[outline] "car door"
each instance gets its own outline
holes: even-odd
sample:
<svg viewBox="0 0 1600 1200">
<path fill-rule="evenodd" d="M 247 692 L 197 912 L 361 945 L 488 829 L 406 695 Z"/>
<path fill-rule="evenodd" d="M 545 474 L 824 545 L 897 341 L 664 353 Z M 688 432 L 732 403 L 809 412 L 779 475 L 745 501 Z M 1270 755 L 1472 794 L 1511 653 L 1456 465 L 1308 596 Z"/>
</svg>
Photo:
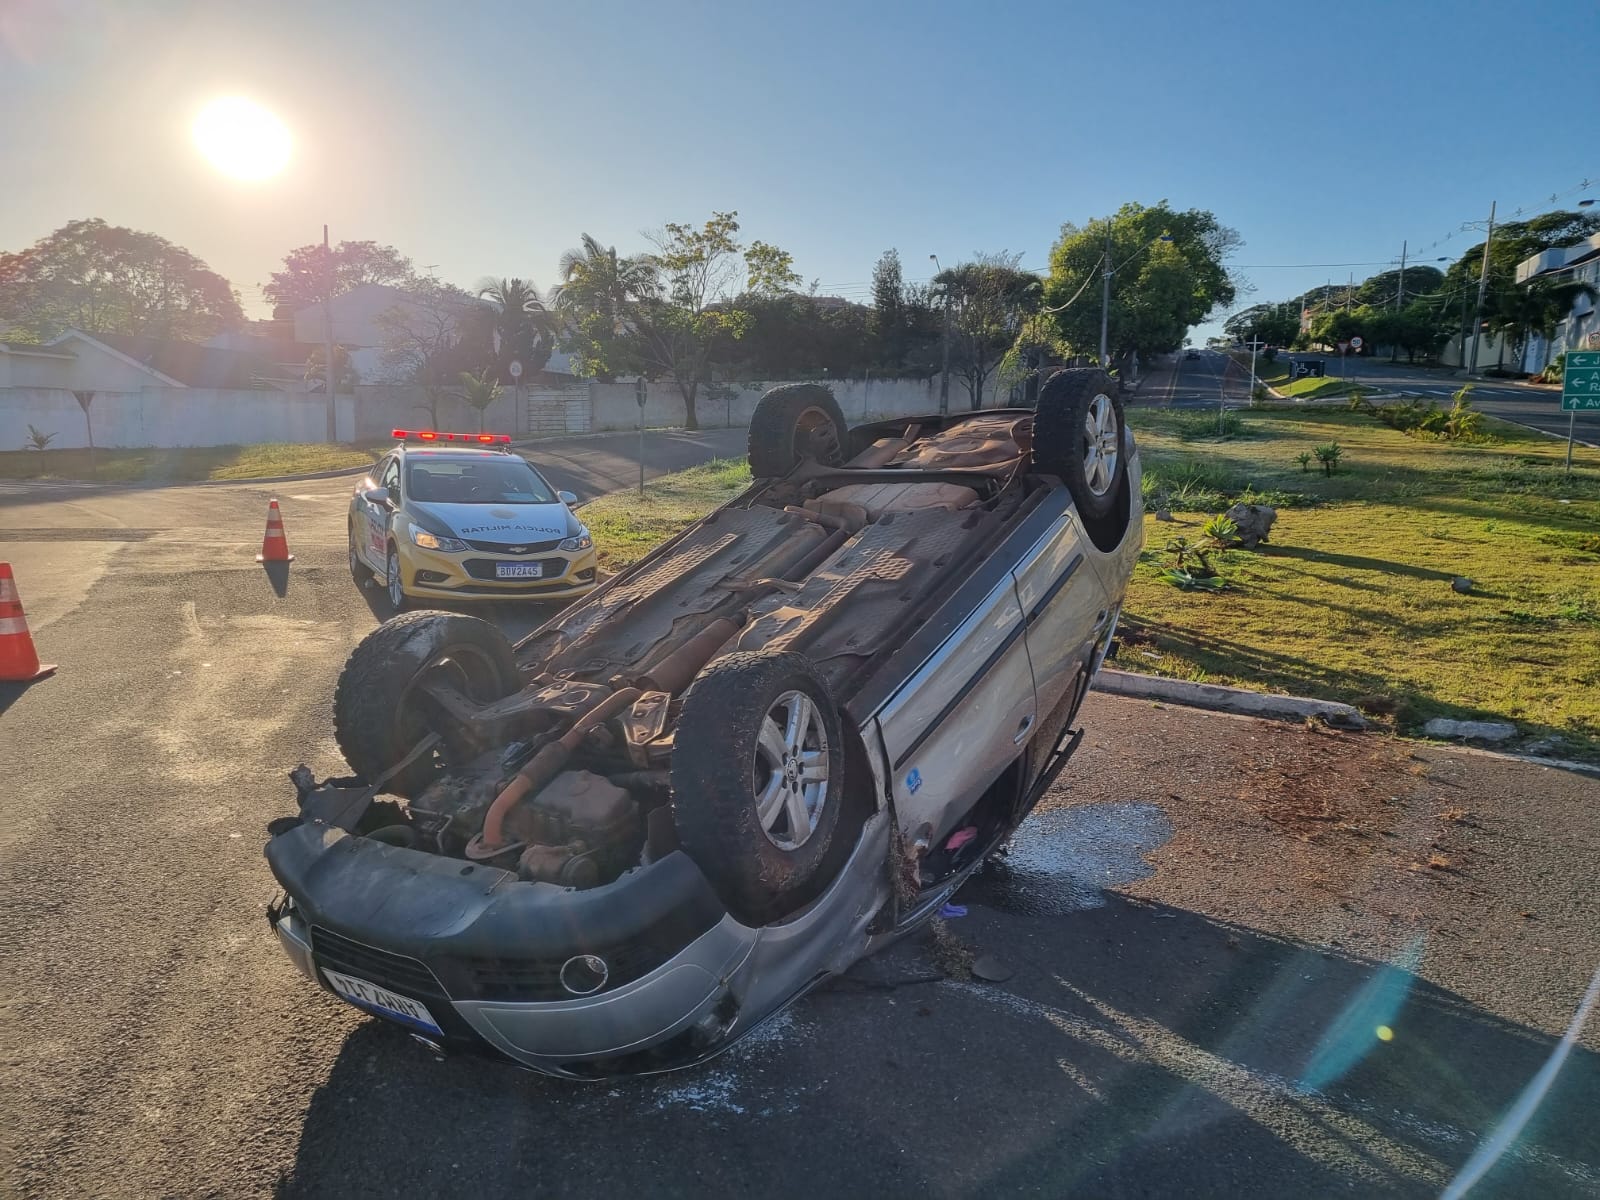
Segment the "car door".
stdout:
<svg viewBox="0 0 1600 1200">
<path fill-rule="evenodd" d="M 1094 559 L 1097 552 L 1081 530 L 1075 511 L 1068 507 L 1019 561 L 1015 571 L 1019 599 L 1026 627 L 1025 638 L 1036 685 L 1038 711 L 1044 719 L 1077 687 L 1080 677 L 1111 617 L 1104 583 Z"/>
<path fill-rule="evenodd" d="M 387 568 L 387 542 L 391 513 L 400 501 L 400 467 L 397 455 L 390 455 L 381 461 L 375 474 L 379 487 L 388 489 L 392 506 L 377 504 L 363 496 L 358 502 L 363 522 L 362 554 L 368 565 L 382 577 Z"/>
<path fill-rule="evenodd" d="M 1036 717 L 1034 682 L 1024 639 L 1024 614 L 1011 573 L 1001 573 L 964 621 L 878 712 L 878 725 L 891 775 L 893 795 L 902 832 L 912 838 L 925 834 L 936 840 L 946 836 L 992 781 L 1018 756 Z"/>
</svg>

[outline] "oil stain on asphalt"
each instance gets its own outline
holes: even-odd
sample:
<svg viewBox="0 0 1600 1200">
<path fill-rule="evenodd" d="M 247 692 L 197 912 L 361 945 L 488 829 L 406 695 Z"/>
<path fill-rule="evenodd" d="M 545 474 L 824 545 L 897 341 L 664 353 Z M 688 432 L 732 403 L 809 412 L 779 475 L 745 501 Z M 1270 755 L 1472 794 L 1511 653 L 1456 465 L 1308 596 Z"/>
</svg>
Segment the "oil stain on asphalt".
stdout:
<svg viewBox="0 0 1600 1200">
<path fill-rule="evenodd" d="M 1172 838 L 1172 824 L 1159 806 L 1146 803 L 1108 803 L 1052 808 L 1035 812 L 1020 826 L 1006 855 L 978 874 L 963 890 L 960 897 L 1004 912 L 1030 916 L 1064 915 L 1104 905 L 1104 891 L 1150 876 L 1155 870 L 1144 858 Z"/>
</svg>

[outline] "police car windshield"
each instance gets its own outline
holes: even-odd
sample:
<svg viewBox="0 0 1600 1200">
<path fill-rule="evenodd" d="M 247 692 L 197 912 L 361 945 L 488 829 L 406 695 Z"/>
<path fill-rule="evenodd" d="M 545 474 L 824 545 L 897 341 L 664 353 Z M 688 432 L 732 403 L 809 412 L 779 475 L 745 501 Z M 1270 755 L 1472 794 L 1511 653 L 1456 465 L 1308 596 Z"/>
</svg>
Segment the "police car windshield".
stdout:
<svg viewBox="0 0 1600 1200">
<path fill-rule="evenodd" d="M 469 459 L 420 458 L 406 461 L 406 495 L 415 501 L 455 504 L 531 504 L 552 503 L 556 499 L 547 484 L 525 460 L 515 455 L 486 455 Z"/>
</svg>

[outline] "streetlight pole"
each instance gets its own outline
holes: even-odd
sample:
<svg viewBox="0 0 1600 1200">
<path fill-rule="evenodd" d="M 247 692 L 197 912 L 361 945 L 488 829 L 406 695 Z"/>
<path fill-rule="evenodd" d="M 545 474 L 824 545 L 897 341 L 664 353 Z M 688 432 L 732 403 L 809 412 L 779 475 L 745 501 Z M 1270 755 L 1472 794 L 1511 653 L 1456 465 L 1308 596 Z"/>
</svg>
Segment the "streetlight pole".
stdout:
<svg viewBox="0 0 1600 1200">
<path fill-rule="evenodd" d="M 1471 365 L 1467 373 L 1469 377 L 1477 372 L 1478 352 L 1487 280 L 1490 252 L 1495 223 L 1496 203 L 1492 201 L 1483 252 L 1475 311 L 1471 360 Z"/>
<path fill-rule="evenodd" d="M 949 410 L 951 320 L 949 287 L 947 281 L 944 288 L 941 379 L 940 390 L 940 415 L 947 415 Z M 934 263 L 937 273 L 942 274 L 942 269 L 936 254 L 930 254 L 929 258 Z"/>
</svg>

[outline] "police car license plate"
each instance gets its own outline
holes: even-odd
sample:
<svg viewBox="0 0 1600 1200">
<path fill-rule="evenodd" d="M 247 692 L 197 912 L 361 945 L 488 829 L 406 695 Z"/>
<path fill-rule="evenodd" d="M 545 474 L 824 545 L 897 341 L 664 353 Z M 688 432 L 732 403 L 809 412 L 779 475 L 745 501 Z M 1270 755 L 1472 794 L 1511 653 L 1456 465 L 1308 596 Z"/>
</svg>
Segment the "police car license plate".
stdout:
<svg viewBox="0 0 1600 1200">
<path fill-rule="evenodd" d="M 501 579 L 536 579 L 542 577 L 542 562 L 498 562 L 496 566 L 496 578 Z"/>
</svg>

